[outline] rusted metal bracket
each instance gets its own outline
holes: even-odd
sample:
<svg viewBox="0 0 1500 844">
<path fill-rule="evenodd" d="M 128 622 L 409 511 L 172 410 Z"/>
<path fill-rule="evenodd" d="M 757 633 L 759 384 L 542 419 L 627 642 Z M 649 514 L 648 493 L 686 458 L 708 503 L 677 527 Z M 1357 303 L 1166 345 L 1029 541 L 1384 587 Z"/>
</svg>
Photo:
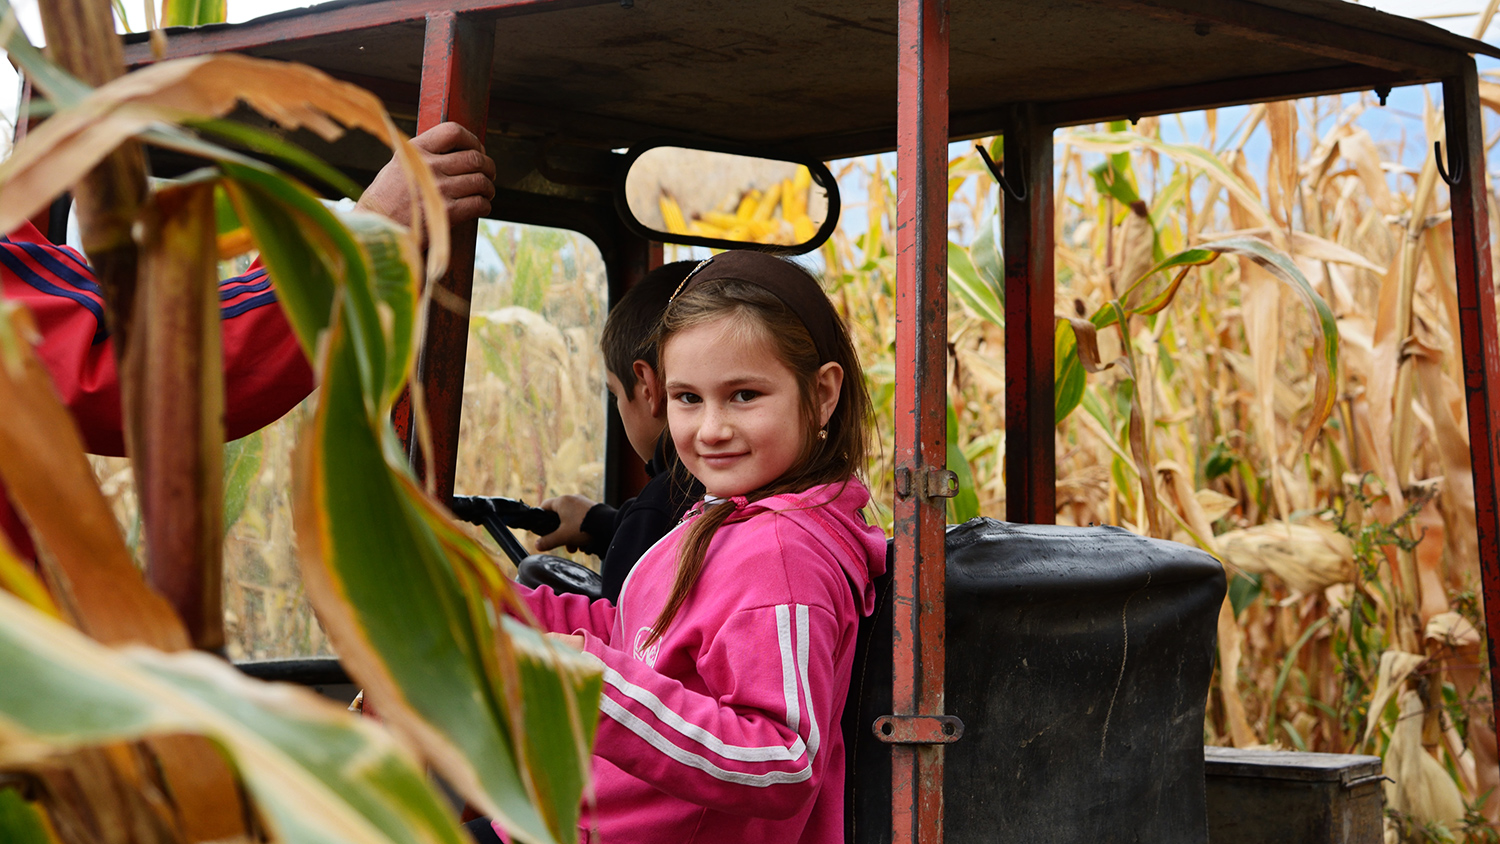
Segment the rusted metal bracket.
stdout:
<svg viewBox="0 0 1500 844">
<path fill-rule="evenodd" d="M 956 497 L 959 487 L 956 473 L 941 467 L 924 467 L 921 471 L 922 485 L 918 493 L 926 499 L 943 499 Z M 912 471 L 909 467 L 898 467 L 895 472 L 894 482 L 895 492 L 898 497 L 907 498 L 913 494 Z"/>
<path fill-rule="evenodd" d="M 1450 186 L 1457 186 L 1463 177 L 1464 171 L 1464 156 L 1461 148 L 1455 162 L 1445 168 L 1445 159 L 1442 149 L 1442 142 L 1434 141 L 1434 151 L 1435 161 L 1439 175 L 1445 183 Z M 1449 152 L 1451 157 L 1453 150 L 1453 145 L 1450 138 L 1450 148 Z"/>
<path fill-rule="evenodd" d="M 1024 202 L 1027 197 L 1026 182 L 1024 176 L 1020 175 L 1018 165 L 1017 170 L 1017 185 L 1013 185 L 1007 177 L 1006 172 L 1001 170 L 982 143 L 976 141 L 975 147 L 989 172 L 1007 194 L 1017 202 Z"/>
<path fill-rule="evenodd" d="M 957 716 L 908 716 L 888 715 L 876 719 L 872 725 L 873 732 L 880 741 L 891 744 L 920 745 L 950 744 L 956 742 L 963 736 L 964 723 Z"/>
</svg>

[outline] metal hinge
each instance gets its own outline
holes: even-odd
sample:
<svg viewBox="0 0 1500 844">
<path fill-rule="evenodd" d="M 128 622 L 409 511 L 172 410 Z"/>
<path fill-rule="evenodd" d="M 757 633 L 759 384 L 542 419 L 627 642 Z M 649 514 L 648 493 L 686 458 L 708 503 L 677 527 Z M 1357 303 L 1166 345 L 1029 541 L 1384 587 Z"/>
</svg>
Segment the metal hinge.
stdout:
<svg viewBox="0 0 1500 844">
<path fill-rule="evenodd" d="M 964 731 L 964 723 L 957 716 L 905 716 L 889 715 L 877 718 L 871 726 L 875 735 L 882 742 L 894 744 L 950 744 L 960 740 Z"/>
<path fill-rule="evenodd" d="M 919 494 L 928 499 L 944 499 L 956 497 L 959 487 L 956 473 L 941 467 L 925 467 L 920 471 L 923 482 Z M 898 497 L 907 498 L 912 494 L 912 470 L 907 467 L 901 467 L 895 470 L 894 482 L 895 492 Z"/>
</svg>

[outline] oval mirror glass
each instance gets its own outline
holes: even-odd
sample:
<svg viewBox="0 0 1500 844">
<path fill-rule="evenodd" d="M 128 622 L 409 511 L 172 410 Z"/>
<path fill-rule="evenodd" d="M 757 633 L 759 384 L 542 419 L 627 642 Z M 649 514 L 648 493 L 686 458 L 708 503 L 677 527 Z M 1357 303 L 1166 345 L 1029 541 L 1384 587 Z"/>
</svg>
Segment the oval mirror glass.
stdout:
<svg viewBox="0 0 1500 844">
<path fill-rule="evenodd" d="M 838 198 L 835 180 L 822 162 L 799 162 L 662 144 L 632 151 L 623 183 L 623 215 L 637 233 L 656 241 L 727 248 L 755 245 L 771 251 L 795 254 L 812 250 L 825 241 L 837 222 Z"/>
</svg>

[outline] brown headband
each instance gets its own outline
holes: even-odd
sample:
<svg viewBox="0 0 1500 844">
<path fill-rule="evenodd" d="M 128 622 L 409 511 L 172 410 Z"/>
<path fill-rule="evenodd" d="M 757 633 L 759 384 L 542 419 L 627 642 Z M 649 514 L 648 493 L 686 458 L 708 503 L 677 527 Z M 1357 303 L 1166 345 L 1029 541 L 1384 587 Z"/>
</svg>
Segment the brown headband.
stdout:
<svg viewBox="0 0 1500 844">
<path fill-rule="evenodd" d="M 669 306 L 681 294 L 704 282 L 731 279 L 756 285 L 773 294 L 799 318 L 810 334 L 819 356 L 820 364 L 835 360 L 834 352 L 839 348 L 838 317 L 825 293 L 807 272 L 789 262 L 765 253 L 737 250 L 712 256 L 695 267 L 682 282 L 669 300 Z"/>
</svg>

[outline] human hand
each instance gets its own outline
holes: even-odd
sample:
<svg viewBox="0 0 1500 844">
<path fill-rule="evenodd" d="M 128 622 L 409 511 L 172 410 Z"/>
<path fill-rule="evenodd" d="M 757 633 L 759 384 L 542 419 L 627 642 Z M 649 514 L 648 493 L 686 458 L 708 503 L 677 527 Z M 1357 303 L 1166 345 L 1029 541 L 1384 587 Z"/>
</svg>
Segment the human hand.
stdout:
<svg viewBox="0 0 1500 844">
<path fill-rule="evenodd" d="M 485 152 L 480 140 L 457 122 L 444 122 L 412 138 L 422 158 L 432 168 L 450 225 L 474 220 L 489 213 L 495 192 L 494 180 L 496 171 L 494 162 Z M 356 204 L 358 208 L 379 213 L 405 225 L 411 225 L 411 197 L 408 183 L 398 159 L 393 158 L 379 172 Z"/>
<path fill-rule="evenodd" d="M 556 644 L 582 652 L 584 648 L 584 637 L 581 635 L 550 632 L 544 634 L 546 638 Z"/>
<path fill-rule="evenodd" d="M 591 537 L 582 530 L 582 523 L 588 512 L 597 503 L 581 495 L 567 495 L 544 500 L 538 507 L 557 513 L 560 519 L 560 525 L 555 531 L 538 537 L 535 544 L 538 552 L 543 552 L 565 544 L 569 551 L 576 551 L 583 545 L 590 541 Z"/>
</svg>

